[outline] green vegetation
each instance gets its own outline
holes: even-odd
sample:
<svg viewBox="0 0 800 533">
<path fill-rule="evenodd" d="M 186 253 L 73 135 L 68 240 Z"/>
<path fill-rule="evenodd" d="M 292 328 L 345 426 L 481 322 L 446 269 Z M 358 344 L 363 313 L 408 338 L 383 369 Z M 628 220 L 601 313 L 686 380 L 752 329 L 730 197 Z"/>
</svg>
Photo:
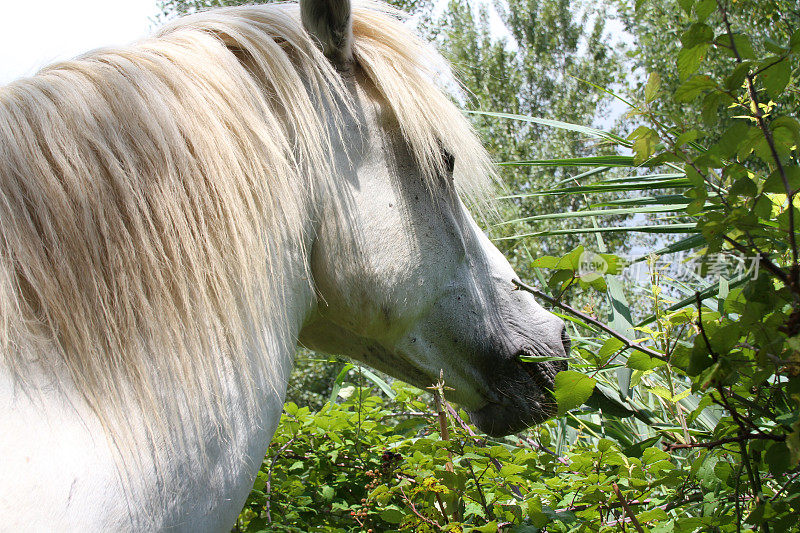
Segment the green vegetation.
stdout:
<svg viewBox="0 0 800 533">
<path fill-rule="evenodd" d="M 797 242 L 800 140 L 800 14 L 795 2 L 737 0 L 611 1 L 594 10 L 558 0 L 497 2 L 507 37 L 497 40 L 486 11 L 473 11 L 465 1 L 452 1 L 439 17 L 426 1 L 399 2 L 419 13 L 422 26 L 454 63 L 468 91 L 464 101 L 485 141 L 500 162 L 508 191 L 501 210 L 504 221 L 490 231 L 527 283 L 519 283 L 568 321 L 573 342 L 571 369 L 558 375 L 555 393 L 561 412 L 556 419 L 516 436 L 494 440 L 475 434 L 463 412 L 430 394 L 347 365 L 304 358 L 301 373 L 314 376 L 313 398 L 294 396 L 287 409 L 236 529 L 243 531 L 537 531 L 770 532 L 800 531 L 800 251 Z M 634 41 L 623 53 L 603 37 L 606 13 L 617 13 Z M 614 131 L 591 128 L 614 97 L 629 111 Z M 174 13 L 197 5 L 180 0 L 167 0 L 165 8 Z M 633 248 L 641 252 L 633 261 L 624 254 Z"/>
</svg>

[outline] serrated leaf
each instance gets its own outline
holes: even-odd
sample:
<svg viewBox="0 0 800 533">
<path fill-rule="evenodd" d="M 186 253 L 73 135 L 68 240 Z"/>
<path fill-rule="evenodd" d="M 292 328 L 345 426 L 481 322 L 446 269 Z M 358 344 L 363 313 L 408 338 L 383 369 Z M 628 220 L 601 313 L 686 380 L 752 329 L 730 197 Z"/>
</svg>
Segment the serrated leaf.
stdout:
<svg viewBox="0 0 800 533">
<path fill-rule="evenodd" d="M 567 370 L 559 372 L 556 376 L 554 386 L 554 394 L 558 407 L 558 414 L 561 415 L 584 404 L 591 395 L 597 381 L 593 378 L 575 371 Z"/>
<path fill-rule="evenodd" d="M 707 25 L 703 23 L 696 23 L 691 25 L 689 29 L 682 34 L 680 38 L 682 46 L 686 48 L 690 48 L 699 44 L 712 41 L 714 36 L 713 30 Z"/>
<path fill-rule="evenodd" d="M 686 80 L 691 74 L 695 73 L 704 59 L 709 45 L 705 44 L 701 44 L 690 48 L 684 48 L 679 51 L 677 58 L 677 66 L 680 80 Z"/>
<path fill-rule="evenodd" d="M 694 5 L 695 12 L 700 22 L 704 22 L 717 8 L 716 0 L 701 0 Z"/>
<path fill-rule="evenodd" d="M 705 134 L 696 129 L 692 129 L 681 134 L 676 138 L 675 145 L 676 147 L 680 147 L 688 143 L 693 142 L 705 136 Z"/>
<path fill-rule="evenodd" d="M 702 92 L 716 87 L 716 83 L 707 75 L 698 75 L 690 78 L 680 85 L 676 90 L 674 94 L 675 101 L 681 103 L 687 103 L 692 101 L 698 97 Z"/>
<path fill-rule="evenodd" d="M 770 98 L 776 100 L 780 97 L 787 85 L 791 77 L 791 63 L 787 60 L 783 60 L 770 66 L 774 59 L 765 60 L 766 65 L 764 65 L 765 69 L 759 75 Z"/>
<path fill-rule="evenodd" d="M 763 192 L 782 194 L 786 194 L 786 190 L 782 175 L 779 170 L 774 170 L 769 176 L 764 183 L 762 189 Z M 787 166 L 783 168 L 789 184 L 789 190 L 795 190 L 800 188 L 800 168 L 795 166 Z"/>
<path fill-rule="evenodd" d="M 622 341 L 616 338 L 612 337 L 605 341 L 600 349 L 597 354 L 597 359 L 603 363 L 607 362 L 612 356 L 622 349 L 625 345 Z"/>
<path fill-rule="evenodd" d="M 652 102 L 656 97 L 659 90 L 661 86 L 661 81 L 660 76 L 654 72 L 649 75 L 648 81 L 645 87 L 645 101 L 648 103 Z"/>
<path fill-rule="evenodd" d="M 800 146 L 800 123 L 796 118 L 788 116 L 781 116 L 774 119 L 770 124 L 770 127 L 774 132 L 780 128 L 785 128 L 791 135 L 796 146 Z"/>
<path fill-rule="evenodd" d="M 626 365 L 634 370 L 647 371 L 651 370 L 656 367 L 665 365 L 665 362 L 655 358 L 653 358 L 644 353 L 634 349 L 628 359 Z"/>
<path fill-rule="evenodd" d="M 405 515 L 402 511 L 396 508 L 390 508 L 392 507 L 383 509 L 380 513 L 381 518 L 385 521 L 390 523 L 397 524 L 401 523 Z"/>
<path fill-rule="evenodd" d="M 746 35 L 735 33 L 731 34 L 725 33 L 717 36 L 714 41 L 727 56 L 736 57 L 733 48 L 735 46 L 736 52 L 742 60 L 756 59 L 756 55 L 749 39 Z"/>
</svg>

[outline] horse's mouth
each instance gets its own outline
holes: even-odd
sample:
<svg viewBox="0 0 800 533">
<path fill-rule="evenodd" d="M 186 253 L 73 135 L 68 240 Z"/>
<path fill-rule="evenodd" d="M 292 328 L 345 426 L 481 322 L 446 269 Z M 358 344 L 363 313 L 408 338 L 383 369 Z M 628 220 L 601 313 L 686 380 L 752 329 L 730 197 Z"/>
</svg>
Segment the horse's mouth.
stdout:
<svg viewBox="0 0 800 533">
<path fill-rule="evenodd" d="M 508 381 L 505 387 L 497 389 L 503 393 L 496 395 L 497 399 L 490 401 L 481 408 L 470 413 L 471 421 L 483 432 L 496 438 L 516 433 L 547 420 L 556 414 L 557 406 L 552 393 L 554 386 L 554 378 L 562 365 L 517 362 L 514 366 L 518 378 Z"/>
</svg>

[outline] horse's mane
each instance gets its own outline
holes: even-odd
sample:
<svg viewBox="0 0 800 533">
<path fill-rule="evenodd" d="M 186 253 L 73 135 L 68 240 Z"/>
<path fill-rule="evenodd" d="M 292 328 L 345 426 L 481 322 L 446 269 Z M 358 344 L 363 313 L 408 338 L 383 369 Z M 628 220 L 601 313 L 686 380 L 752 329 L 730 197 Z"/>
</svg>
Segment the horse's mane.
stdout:
<svg viewBox="0 0 800 533">
<path fill-rule="evenodd" d="M 219 9 L 179 19 L 149 39 L 124 48 L 104 49 L 44 69 L 37 75 L 0 88 L 0 363 L 23 383 L 32 366 L 55 375 L 66 373 L 100 418 L 123 413 L 130 398 L 156 411 L 160 392 L 153 376 L 169 376 L 183 387 L 190 410 L 216 410 L 222 366 L 207 354 L 222 350 L 234 366 L 246 365 L 248 349 L 271 348 L 257 324 L 282 322 L 283 254 L 299 244 L 304 222 L 301 214 L 313 188 L 333 178 L 326 151 L 337 133 L 321 110 L 337 108 L 343 114 L 351 105 L 340 77 L 300 24 L 297 5 L 279 4 Z M 477 196 L 487 188 L 487 158 L 469 124 L 432 80 L 430 50 L 384 8 L 373 5 L 353 9 L 354 57 L 393 109 L 413 154 L 432 188 L 442 168 L 441 146 L 457 155 L 457 187 L 467 196 Z M 263 360 L 265 376 L 275 376 L 272 360 Z"/>
</svg>

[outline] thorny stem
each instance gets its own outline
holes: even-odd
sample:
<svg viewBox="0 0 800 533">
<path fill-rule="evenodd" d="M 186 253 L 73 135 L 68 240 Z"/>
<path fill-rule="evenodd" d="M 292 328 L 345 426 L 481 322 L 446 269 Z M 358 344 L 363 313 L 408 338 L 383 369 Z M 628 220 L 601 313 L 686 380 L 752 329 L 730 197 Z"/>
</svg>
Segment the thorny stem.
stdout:
<svg viewBox="0 0 800 533">
<path fill-rule="evenodd" d="M 281 447 L 273 458 L 270 464 L 265 490 L 266 501 L 265 506 L 266 516 L 268 523 L 272 523 L 270 508 L 271 500 L 270 496 L 271 494 L 271 480 L 275 464 L 283 452 L 293 443 L 297 436 L 294 436 Z"/>
<path fill-rule="evenodd" d="M 629 518 L 632 524 L 639 533 L 645 533 L 642 527 L 639 523 L 635 515 L 631 510 L 627 502 L 624 498 L 618 486 L 615 482 L 612 482 L 612 487 L 618 499 L 622 506 L 625 513 Z"/>
<path fill-rule="evenodd" d="M 426 523 L 442 531 L 442 526 L 437 522 L 431 519 L 424 516 L 418 511 L 413 503 L 410 499 L 405 493 L 401 485 L 399 488 L 403 498 L 407 503 L 414 514 Z"/>
</svg>

